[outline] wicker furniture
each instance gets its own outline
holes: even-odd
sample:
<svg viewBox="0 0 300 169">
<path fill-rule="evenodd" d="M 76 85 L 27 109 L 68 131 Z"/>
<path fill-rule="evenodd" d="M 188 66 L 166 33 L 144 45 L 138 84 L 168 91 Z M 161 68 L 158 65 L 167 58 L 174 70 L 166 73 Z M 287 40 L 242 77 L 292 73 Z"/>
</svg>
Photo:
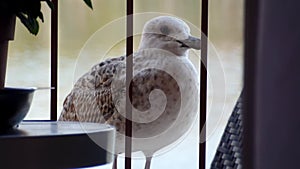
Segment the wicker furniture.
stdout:
<svg viewBox="0 0 300 169">
<path fill-rule="evenodd" d="M 231 115 L 229 119 L 226 127 L 219 144 L 214 158 L 211 165 L 211 169 L 241 169 L 242 167 L 242 131 L 243 133 L 242 112 L 243 108 L 242 103 L 242 95 L 241 95 L 237 102 Z"/>
</svg>

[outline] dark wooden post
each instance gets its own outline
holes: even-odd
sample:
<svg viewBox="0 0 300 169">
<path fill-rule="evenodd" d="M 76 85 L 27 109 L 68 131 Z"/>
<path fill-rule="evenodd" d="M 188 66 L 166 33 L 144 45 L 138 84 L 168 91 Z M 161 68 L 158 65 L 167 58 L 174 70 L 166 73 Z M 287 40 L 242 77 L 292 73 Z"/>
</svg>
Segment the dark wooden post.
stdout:
<svg viewBox="0 0 300 169">
<path fill-rule="evenodd" d="M 300 59 L 299 55 L 300 33 L 299 11 L 300 1 L 265 0 L 261 1 L 257 0 L 246 0 L 245 51 L 245 98 L 244 103 L 245 107 L 244 122 L 244 137 L 243 141 L 244 147 L 243 164 L 243 168 L 248 169 L 283 169 L 299 168 L 300 146 L 300 113 L 299 108 L 300 88 Z"/>
<path fill-rule="evenodd" d="M 10 40 L 14 40 L 15 27 L 16 17 L 15 15 L 7 15 L 1 14 L 0 17 L 0 88 L 4 88 L 5 84 L 6 69 L 7 65 L 8 46 Z"/>
</svg>

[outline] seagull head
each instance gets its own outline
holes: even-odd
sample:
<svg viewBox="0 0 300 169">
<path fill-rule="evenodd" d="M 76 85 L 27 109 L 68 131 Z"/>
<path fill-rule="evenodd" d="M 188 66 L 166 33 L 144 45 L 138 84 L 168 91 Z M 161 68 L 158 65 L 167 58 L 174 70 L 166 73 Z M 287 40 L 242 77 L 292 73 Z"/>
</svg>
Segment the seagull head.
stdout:
<svg viewBox="0 0 300 169">
<path fill-rule="evenodd" d="M 166 50 L 178 56 L 186 56 L 187 50 L 192 48 L 195 49 L 200 50 L 200 45 L 201 39 L 191 36 L 190 29 L 187 24 L 183 21 L 177 18 L 169 16 L 161 16 L 152 19 L 148 21 L 145 25 L 143 30 L 142 37 L 139 49 L 147 49 L 152 48 Z"/>
</svg>

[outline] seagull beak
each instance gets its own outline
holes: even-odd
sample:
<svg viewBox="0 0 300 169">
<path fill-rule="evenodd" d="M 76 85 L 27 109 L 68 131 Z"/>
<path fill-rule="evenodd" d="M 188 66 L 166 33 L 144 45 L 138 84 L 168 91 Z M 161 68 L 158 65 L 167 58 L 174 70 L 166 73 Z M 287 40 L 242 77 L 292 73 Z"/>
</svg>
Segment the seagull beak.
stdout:
<svg viewBox="0 0 300 169">
<path fill-rule="evenodd" d="M 184 44 L 184 46 L 198 50 L 200 50 L 201 46 L 201 40 L 198 38 L 191 36 L 189 36 L 189 38 L 184 40 L 180 40 L 180 42 Z"/>
</svg>

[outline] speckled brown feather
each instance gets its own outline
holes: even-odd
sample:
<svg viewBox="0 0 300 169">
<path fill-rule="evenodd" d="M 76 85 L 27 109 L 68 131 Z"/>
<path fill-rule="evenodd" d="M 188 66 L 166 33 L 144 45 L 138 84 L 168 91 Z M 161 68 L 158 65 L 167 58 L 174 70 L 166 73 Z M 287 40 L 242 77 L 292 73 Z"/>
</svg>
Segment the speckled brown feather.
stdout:
<svg viewBox="0 0 300 169">
<path fill-rule="evenodd" d="M 118 99 L 125 97 L 125 79 L 121 77 L 122 85 L 116 89 L 111 86 L 112 82 L 125 74 L 125 57 L 123 57 L 109 59 L 96 65 L 87 73 L 78 80 L 70 94 L 67 97 L 64 102 L 63 109 L 59 120 L 66 121 L 96 122 L 109 124 L 115 126 L 118 132 L 124 134 L 125 130 L 125 123 L 124 112 L 118 112 L 117 104 L 120 104 Z M 167 97 L 167 104 L 164 112 L 159 118 L 167 118 L 172 112 L 174 120 L 179 112 L 181 100 L 179 87 L 175 79 L 167 73 L 161 70 L 148 68 L 148 69 L 139 70 L 134 76 L 131 84 L 133 90 L 131 102 L 134 108 L 141 112 L 149 110 L 151 106 L 149 99 L 150 93 L 155 89 L 162 90 Z M 133 123 L 134 128 L 140 129 L 144 127 L 161 124 L 161 119 L 158 119 L 145 124 L 143 123 Z M 155 130 L 148 130 L 148 137 L 153 136 L 167 129 L 172 124 L 169 124 Z M 142 57 L 139 57 L 140 53 L 136 53 L 134 57 L 134 69 L 140 69 L 139 63 L 143 62 Z M 139 132 L 134 132 L 135 137 L 141 137 Z"/>
<path fill-rule="evenodd" d="M 122 57 L 116 58 L 108 59 L 96 65 L 87 73 L 80 78 L 76 83 L 72 91 L 66 98 L 63 104 L 63 109 L 59 120 L 64 121 L 74 121 L 89 122 L 106 123 L 113 125 L 119 130 L 121 126 L 118 124 L 125 119 L 120 119 L 120 115 L 119 115 L 114 103 L 118 101 L 113 100 L 111 88 L 111 84 L 115 75 L 118 70 L 124 69 L 124 64 L 125 56 L 120 56 Z"/>
</svg>

